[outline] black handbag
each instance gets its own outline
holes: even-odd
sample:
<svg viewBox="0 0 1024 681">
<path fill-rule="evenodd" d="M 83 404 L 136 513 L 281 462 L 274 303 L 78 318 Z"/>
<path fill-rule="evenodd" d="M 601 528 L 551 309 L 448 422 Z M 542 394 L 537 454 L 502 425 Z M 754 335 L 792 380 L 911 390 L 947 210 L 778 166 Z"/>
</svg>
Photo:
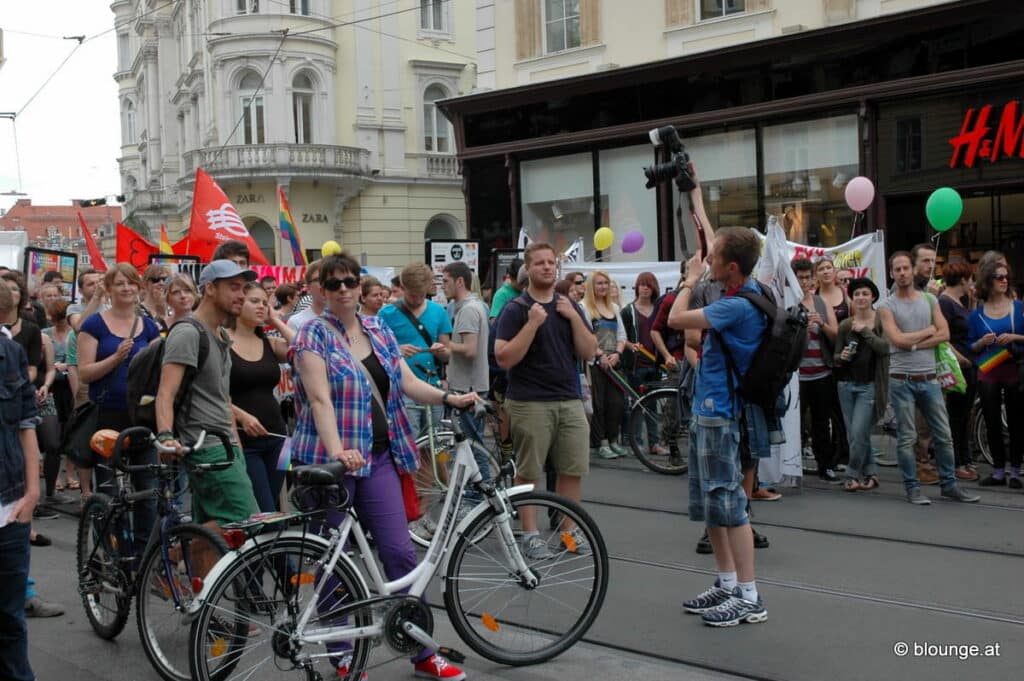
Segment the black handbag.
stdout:
<svg viewBox="0 0 1024 681">
<path fill-rule="evenodd" d="M 85 468 L 92 468 L 95 464 L 95 456 L 90 446 L 90 439 L 97 429 L 98 414 L 99 408 L 97 403 L 90 401 L 78 406 L 73 412 L 68 422 L 61 447 L 62 451 L 78 466 Z"/>
</svg>

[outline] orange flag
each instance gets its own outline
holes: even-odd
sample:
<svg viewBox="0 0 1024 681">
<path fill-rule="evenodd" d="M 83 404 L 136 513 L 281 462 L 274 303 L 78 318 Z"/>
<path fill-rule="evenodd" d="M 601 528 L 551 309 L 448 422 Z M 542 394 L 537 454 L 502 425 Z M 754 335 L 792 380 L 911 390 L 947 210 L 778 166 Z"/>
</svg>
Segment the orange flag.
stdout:
<svg viewBox="0 0 1024 681">
<path fill-rule="evenodd" d="M 160 239 L 159 248 L 161 254 L 173 254 L 174 252 L 168 238 L 165 225 L 161 223 L 160 230 Z"/>
<path fill-rule="evenodd" d="M 129 263 L 141 272 L 149 265 L 149 255 L 160 253 L 159 247 L 149 242 L 138 234 L 121 223 L 117 223 L 116 242 L 116 261 Z"/>
<path fill-rule="evenodd" d="M 193 203 L 188 234 L 191 246 L 191 254 L 199 256 L 204 263 L 209 261 L 218 245 L 229 240 L 236 240 L 246 244 L 250 253 L 250 263 L 254 265 L 270 265 L 267 261 L 236 210 L 224 192 L 209 175 L 200 168 L 197 168 L 194 188 Z"/>
<path fill-rule="evenodd" d="M 80 210 L 78 216 L 82 235 L 86 243 L 87 251 L 89 255 L 93 268 L 100 271 L 107 271 L 107 266 L 100 250 L 97 246 Z"/>
</svg>

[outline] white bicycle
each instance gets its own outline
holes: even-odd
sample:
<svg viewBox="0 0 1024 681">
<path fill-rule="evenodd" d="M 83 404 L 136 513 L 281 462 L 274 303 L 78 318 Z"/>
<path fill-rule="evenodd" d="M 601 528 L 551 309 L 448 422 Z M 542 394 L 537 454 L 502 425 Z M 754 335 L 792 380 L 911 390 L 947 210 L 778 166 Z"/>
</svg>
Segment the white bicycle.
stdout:
<svg viewBox="0 0 1024 681">
<path fill-rule="evenodd" d="M 292 498 L 300 511 L 261 518 L 227 528 L 226 541 L 232 548 L 207 575 L 190 609 L 195 617 L 190 634 L 190 669 L 196 681 L 361 678 L 372 648 L 383 640 L 396 655 L 373 666 L 439 646 L 433 639 L 433 612 L 422 598 L 436 572 L 441 572 L 444 606 L 458 634 L 477 654 L 499 663 L 518 666 L 539 663 L 557 656 L 581 639 L 599 614 L 607 589 L 608 559 L 604 540 L 594 521 L 576 502 L 523 485 L 505 489 L 499 481 L 512 478 L 514 466 L 509 462 L 494 481 L 483 480 L 467 439 L 454 418 L 452 426 L 456 436 L 455 461 L 436 533 L 417 567 L 400 579 L 385 583 L 364 532 L 340 482 L 347 471 L 338 463 L 295 468 Z M 531 560 L 520 547 L 519 516 L 524 507 L 536 507 L 536 519 L 554 518 L 540 531 L 549 549 Z M 324 538 L 314 531 L 326 508 L 345 509 L 344 520 Z M 484 499 L 459 521 L 457 515 L 460 499 L 471 485 Z M 369 579 L 370 586 L 348 551 L 351 541 Z"/>
</svg>

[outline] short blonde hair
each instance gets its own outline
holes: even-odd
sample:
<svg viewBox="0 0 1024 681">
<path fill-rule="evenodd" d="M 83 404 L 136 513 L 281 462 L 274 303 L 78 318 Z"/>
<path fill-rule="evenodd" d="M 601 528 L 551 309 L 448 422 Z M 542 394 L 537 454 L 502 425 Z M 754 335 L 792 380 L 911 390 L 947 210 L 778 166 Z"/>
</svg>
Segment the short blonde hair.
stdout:
<svg viewBox="0 0 1024 681">
<path fill-rule="evenodd" d="M 113 282 L 118 274 L 123 275 L 131 283 L 142 289 L 142 280 L 137 270 L 131 264 L 123 263 L 117 263 L 109 268 L 104 276 L 104 286 L 109 292 L 113 287 Z"/>
<path fill-rule="evenodd" d="M 534 252 L 542 250 L 550 250 L 554 255 L 555 249 L 551 244 L 546 242 L 532 242 L 525 248 L 523 256 L 525 266 L 529 266 Z"/>
<path fill-rule="evenodd" d="M 425 293 L 429 288 L 430 284 L 434 277 L 433 273 L 427 265 L 421 262 L 416 262 L 408 264 L 401 272 L 400 277 L 401 283 L 404 289 L 414 294 L 421 293 Z"/>
</svg>

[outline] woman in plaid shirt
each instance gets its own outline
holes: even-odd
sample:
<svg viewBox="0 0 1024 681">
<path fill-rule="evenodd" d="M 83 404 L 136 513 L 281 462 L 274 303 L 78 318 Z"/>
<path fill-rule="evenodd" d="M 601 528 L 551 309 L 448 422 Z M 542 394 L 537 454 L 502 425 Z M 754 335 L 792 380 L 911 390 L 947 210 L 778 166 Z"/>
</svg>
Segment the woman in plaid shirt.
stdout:
<svg viewBox="0 0 1024 681">
<path fill-rule="evenodd" d="M 417 378 L 403 359 L 393 333 L 375 317 L 357 315 L 361 268 L 355 260 L 344 254 L 325 258 L 319 271 L 328 306 L 322 315 L 304 324 L 293 344 L 293 362 L 297 370 L 296 393 L 297 422 L 291 457 L 304 465 L 339 460 L 350 470 L 344 485 L 363 524 L 374 537 L 387 579 L 396 580 L 411 571 L 417 564 L 417 555 L 410 539 L 398 473 L 415 471 L 418 466 L 413 434 L 402 403 L 403 393 L 418 403 L 466 408 L 479 398 L 473 393 L 458 396 L 441 390 Z M 466 675 L 428 649 L 413 659 L 417 676 L 458 681 Z M 344 515 L 334 509 L 327 514 L 326 528 L 338 526 Z M 340 646 L 331 646 L 340 653 L 336 665 L 347 674 L 347 662 Z"/>
</svg>

